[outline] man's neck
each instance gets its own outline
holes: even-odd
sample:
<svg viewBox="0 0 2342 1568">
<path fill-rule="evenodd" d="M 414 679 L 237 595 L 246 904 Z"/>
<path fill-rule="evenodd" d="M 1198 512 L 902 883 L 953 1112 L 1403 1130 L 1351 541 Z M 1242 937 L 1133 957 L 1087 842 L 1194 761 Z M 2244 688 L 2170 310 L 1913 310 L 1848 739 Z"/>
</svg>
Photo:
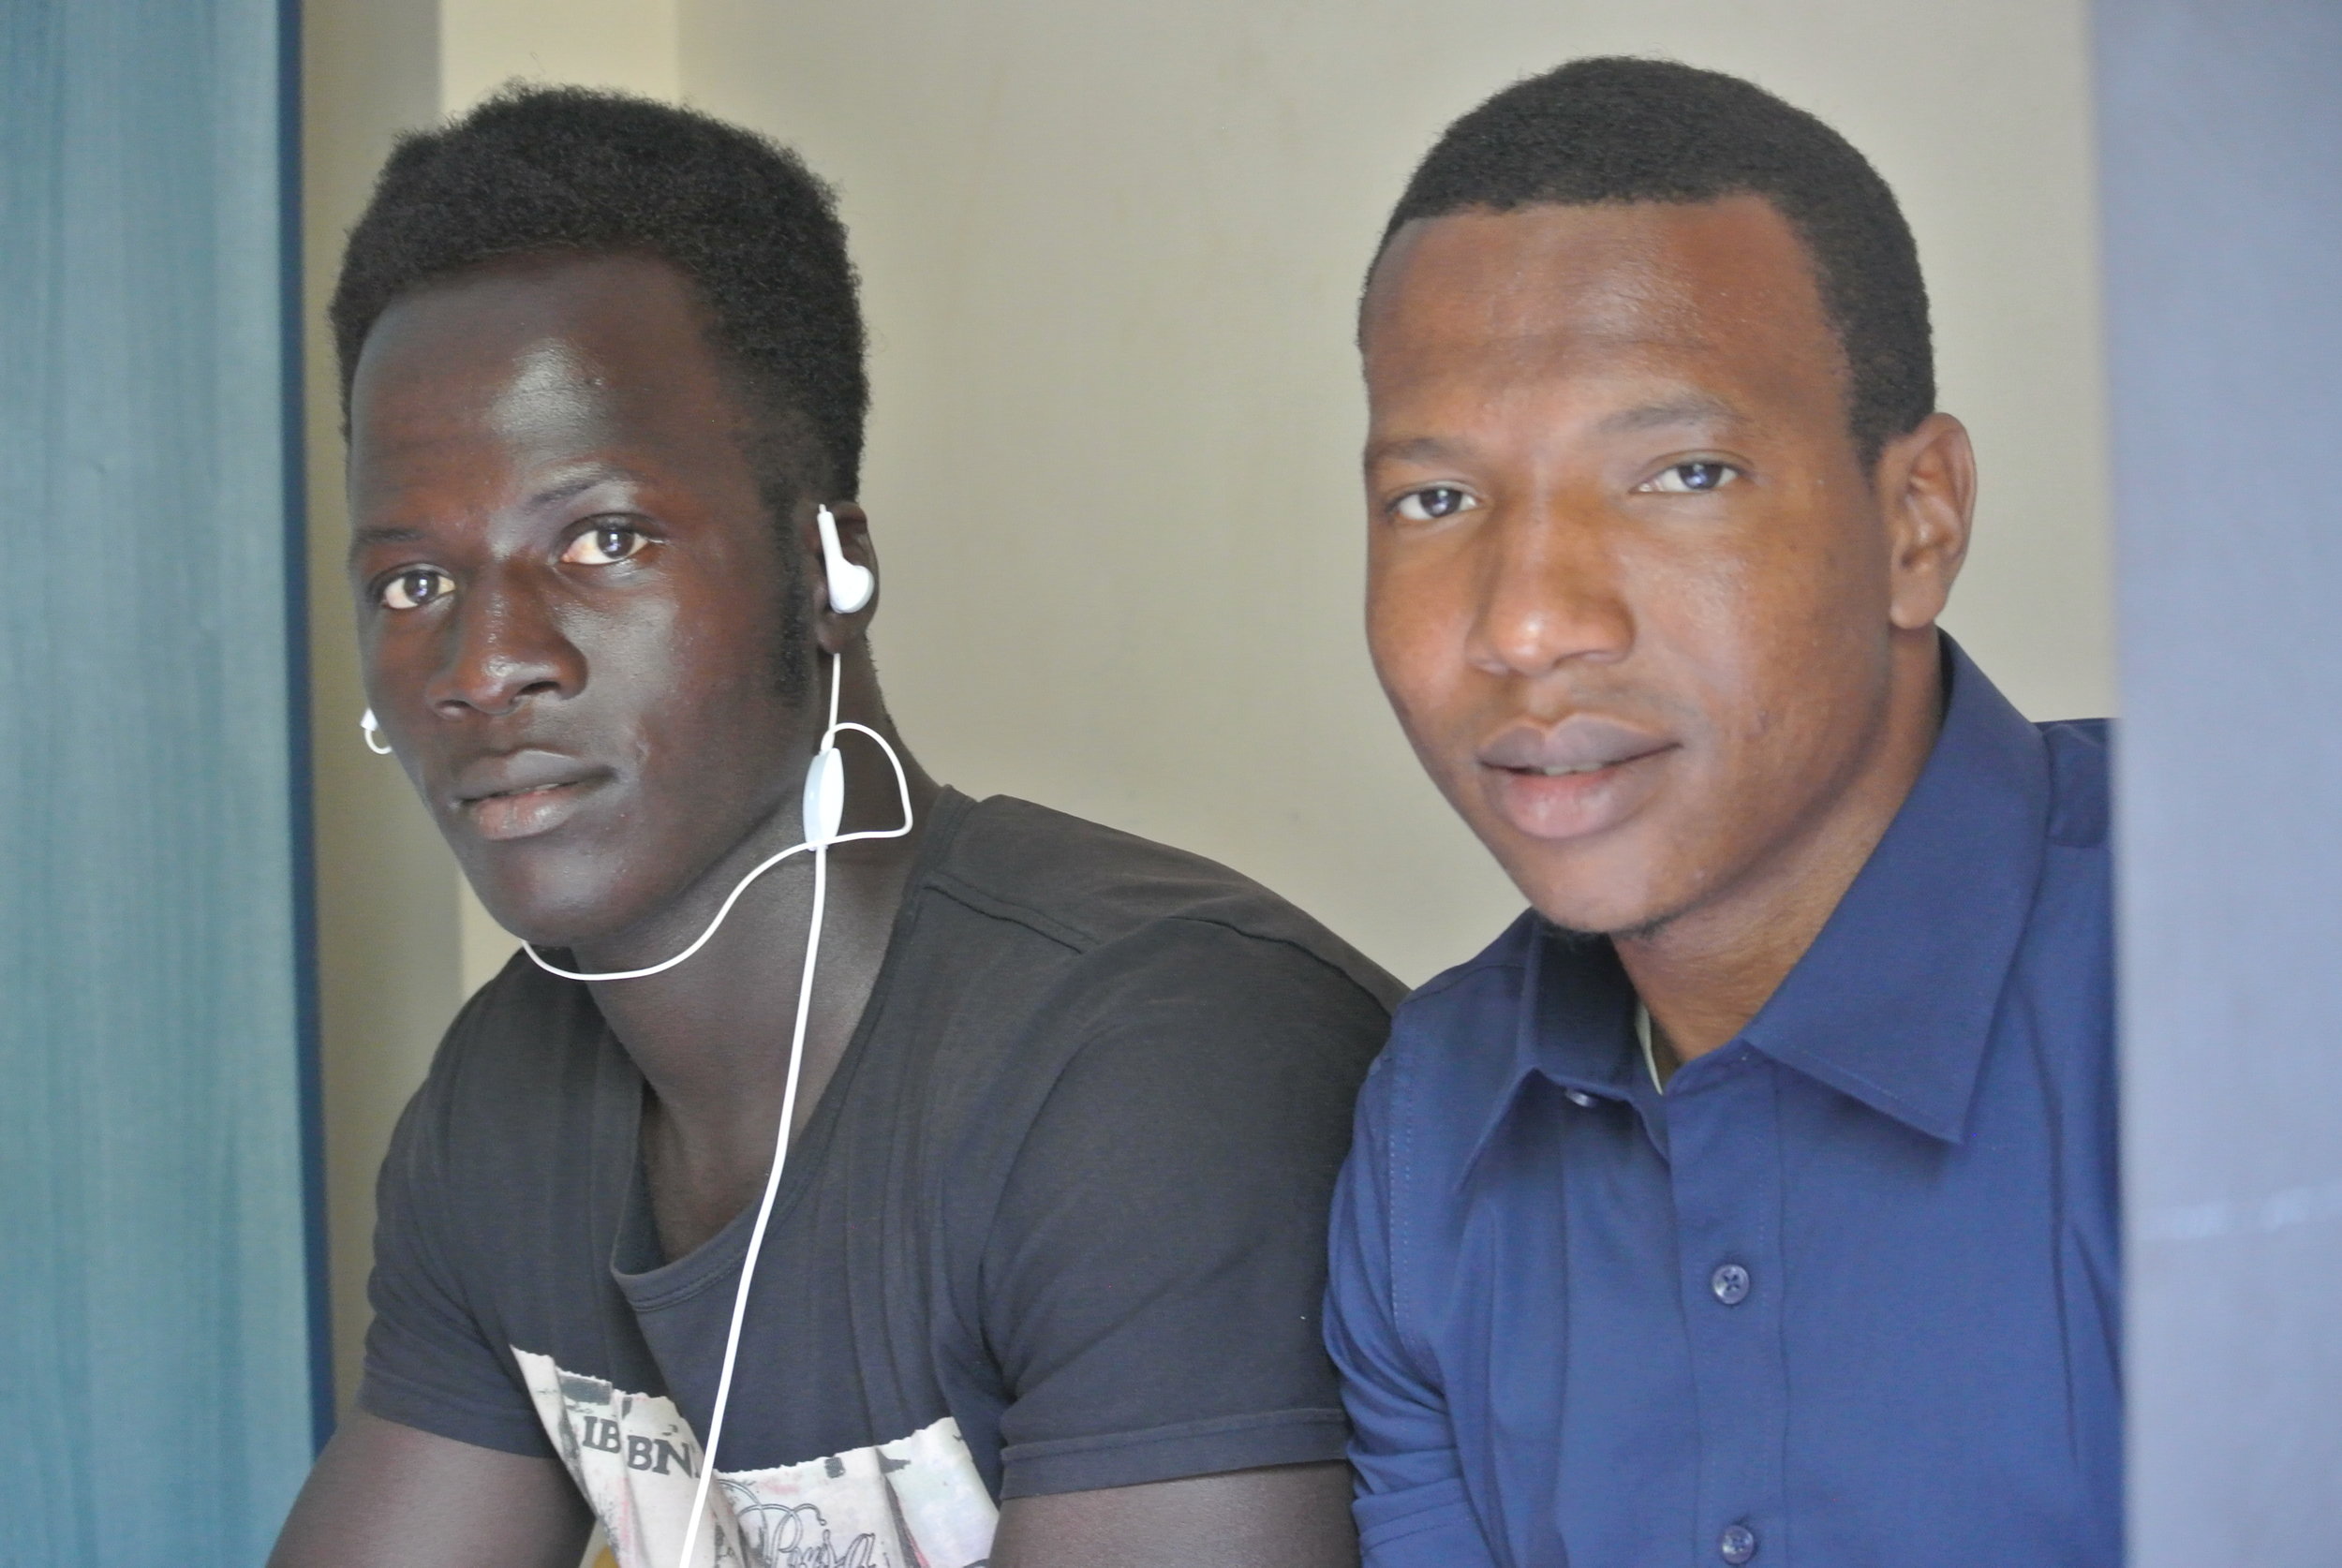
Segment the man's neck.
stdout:
<svg viewBox="0 0 2342 1568">
<path fill-rule="evenodd" d="M 1941 723 L 1943 704 L 1942 654 L 1932 630 L 1922 645 L 1898 647 L 1886 716 L 1876 740 L 1845 789 L 1797 835 L 1723 893 L 1646 932 L 1614 939 L 1619 957 L 1650 1016 L 1654 1062 L 1661 1077 L 1731 1041 L 1766 1003 L 1811 946 L 1894 819 L 1925 765 Z"/>
<path fill-rule="evenodd" d="M 706 946 L 674 969 L 641 979 L 594 984 L 595 1002 L 646 1083 L 642 1150 L 661 1240 L 671 1259 L 690 1252 L 754 1198 L 768 1170 L 778 1137 L 812 908 L 814 867 L 809 853 L 787 861 L 753 883 Z M 911 790 L 914 831 L 903 837 L 854 842 L 830 850 L 822 933 L 790 1136 L 801 1132 L 847 1049 L 884 961 L 896 916 L 939 791 L 883 720 L 874 723 L 901 755 Z M 787 847 L 796 827 L 793 811 L 730 856 L 655 939 L 624 944 L 627 951 L 577 955 L 588 971 L 651 963 L 689 943 L 740 876 L 765 855 Z M 882 760 L 854 756 L 849 769 L 848 830 L 898 821 L 902 810 L 892 770 Z"/>
</svg>

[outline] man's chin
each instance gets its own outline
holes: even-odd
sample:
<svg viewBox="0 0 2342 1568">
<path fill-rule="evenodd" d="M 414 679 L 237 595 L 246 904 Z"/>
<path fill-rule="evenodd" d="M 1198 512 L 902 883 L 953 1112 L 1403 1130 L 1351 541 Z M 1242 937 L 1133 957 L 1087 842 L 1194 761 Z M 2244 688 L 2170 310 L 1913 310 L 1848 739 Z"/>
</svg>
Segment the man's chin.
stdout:
<svg viewBox="0 0 2342 1568">
<path fill-rule="evenodd" d="M 1624 916 L 1582 911 L 1573 907 L 1558 909 L 1532 900 L 1549 925 L 1566 938 L 1588 944 L 1606 940 L 1614 943 L 1629 943 L 1655 937 L 1678 918 L 1679 911 L 1668 910 Z"/>
<path fill-rule="evenodd" d="M 1569 844 L 1556 844 L 1505 832 L 1500 836 L 1483 834 L 1505 869 L 1535 910 L 1557 930 L 1588 939 L 1635 939 L 1661 929 L 1682 911 L 1681 900 L 1668 897 L 1650 853 L 1632 840 L 1644 836 L 1628 832 Z"/>
<path fill-rule="evenodd" d="M 1537 912 L 1553 927 L 1575 938 L 1625 942 L 1644 939 L 1659 933 L 1684 911 L 1680 901 L 1663 896 L 1638 866 L 1601 872 L 1593 867 L 1572 867 L 1572 875 L 1555 876 L 1550 866 L 1513 866 L 1513 878 Z"/>
<path fill-rule="evenodd" d="M 612 920 L 613 890 L 599 881 L 594 886 L 547 885 L 544 879 L 519 880 L 495 875 L 482 875 L 467 866 L 467 880 L 481 905 L 503 930 L 541 950 L 567 950 L 609 940 L 623 925 Z"/>
</svg>

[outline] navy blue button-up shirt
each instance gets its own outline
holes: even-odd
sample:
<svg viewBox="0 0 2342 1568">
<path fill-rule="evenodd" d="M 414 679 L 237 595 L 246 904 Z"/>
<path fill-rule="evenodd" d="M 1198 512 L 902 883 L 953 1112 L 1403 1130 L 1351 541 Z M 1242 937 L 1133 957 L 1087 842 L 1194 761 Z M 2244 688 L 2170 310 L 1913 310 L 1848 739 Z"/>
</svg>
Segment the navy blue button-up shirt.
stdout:
<svg viewBox="0 0 2342 1568">
<path fill-rule="evenodd" d="M 1533 916 L 1407 1000 L 1364 1095 L 1335 1213 L 1327 1329 L 1354 1421 L 1363 1548 L 1373 1567 L 1649 1568 L 1753 1562 L 1763 1568 L 2117 1568 L 2120 1543 L 2117 1202 L 2105 735 L 2099 723 L 2028 724 L 1947 639 L 1951 688 L 1943 731 L 1913 792 L 1810 951 L 1741 1035 L 1653 1087 L 1635 1036 L 1635 995 L 1608 943 L 1566 938 Z"/>
</svg>

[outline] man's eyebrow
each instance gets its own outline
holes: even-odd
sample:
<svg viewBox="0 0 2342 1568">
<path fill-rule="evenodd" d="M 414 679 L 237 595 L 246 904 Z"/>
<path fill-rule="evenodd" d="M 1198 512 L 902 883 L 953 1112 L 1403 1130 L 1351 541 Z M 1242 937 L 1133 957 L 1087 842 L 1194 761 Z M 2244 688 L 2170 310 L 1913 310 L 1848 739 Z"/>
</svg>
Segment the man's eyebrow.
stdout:
<svg viewBox="0 0 2342 1568">
<path fill-rule="evenodd" d="M 422 531 L 414 527 L 386 525 L 371 525 L 353 528 L 349 552 L 352 556 L 374 546 L 420 542 L 424 537 Z"/>
<path fill-rule="evenodd" d="M 1626 433 L 1668 426 L 1694 424 L 1738 423 L 1743 421 L 1739 409 L 1721 399 L 1705 393 L 1692 392 L 1621 410 L 1602 418 L 1597 428 L 1607 433 Z"/>
<path fill-rule="evenodd" d="M 531 493 L 525 505 L 531 507 L 556 506 L 601 483 L 632 478 L 629 472 L 615 466 L 597 464 L 568 479 Z"/>
<path fill-rule="evenodd" d="M 557 506 L 600 484 L 633 477 L 616 466 L 599 465 L 530 494 L 524 505 L 533 508 Z M 381 524 L 360 526 L 352 530 L 350 553 L 353 556 L 372 547 L 424 542 L 426 531 L 411 525 Z"/>
<path fill-rule="evenodd" d="M 1408 437 L 1394 437 L 1370 443 L 1363 459 L 1370 466 L 1385 462 L 1419 463 L 1429 465 L 1460 459 L 1461 452 L 1455 444 L 1436 436 L 1420 436 Z"/>
</svg>

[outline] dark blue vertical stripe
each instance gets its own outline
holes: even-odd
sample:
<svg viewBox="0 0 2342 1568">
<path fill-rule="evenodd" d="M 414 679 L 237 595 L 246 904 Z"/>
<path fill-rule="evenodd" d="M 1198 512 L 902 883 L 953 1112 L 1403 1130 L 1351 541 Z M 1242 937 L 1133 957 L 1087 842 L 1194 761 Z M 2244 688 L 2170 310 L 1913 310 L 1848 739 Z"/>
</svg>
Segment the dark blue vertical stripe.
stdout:
<svg viewBox="0 0 2342 1568">
<path fill-rule="evenodd" d="M 302 14 L 300 0 L 277 0 L 277 96 L 279 251 L 284 476 L 288 764 L 295 998 L 307 1282 L 313 1445 L 321 1450 L 336 1424 L 321 1069 L 321 1023 L 318 957 L 308 602 L 305 418 L 303 169 L 304 165 Z"/>
</svg>

